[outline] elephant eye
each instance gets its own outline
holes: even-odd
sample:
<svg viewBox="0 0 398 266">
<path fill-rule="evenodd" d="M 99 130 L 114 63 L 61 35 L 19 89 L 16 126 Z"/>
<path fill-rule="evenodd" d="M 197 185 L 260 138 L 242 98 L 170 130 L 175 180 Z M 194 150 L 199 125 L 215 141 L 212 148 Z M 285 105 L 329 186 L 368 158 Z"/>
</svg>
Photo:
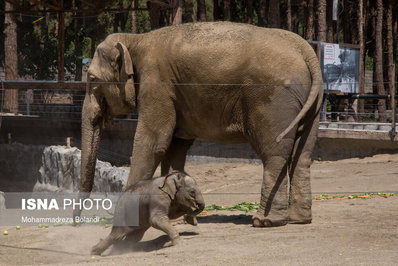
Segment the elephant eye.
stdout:
<svg viewBox="0 0 398 266">
<path fill-rule="evenodd" d="M 95 81 L 95 76 L 91 75 L 89 75 L 89 81 L 91 82 Z"/>
<path fill-rule="evenodd" d="M 190 196 L 194 197 L 196 193 L 195 190 L 190 190 L 189 192 Z"/>
</svg>

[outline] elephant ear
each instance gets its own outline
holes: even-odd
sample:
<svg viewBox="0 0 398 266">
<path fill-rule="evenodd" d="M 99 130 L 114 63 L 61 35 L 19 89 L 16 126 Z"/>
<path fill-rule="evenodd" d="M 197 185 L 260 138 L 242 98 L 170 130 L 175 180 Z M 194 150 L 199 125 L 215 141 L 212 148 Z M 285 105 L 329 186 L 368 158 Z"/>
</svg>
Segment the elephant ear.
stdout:
<svg viewBox="0 0 398 266">
<path fill-rule="evenodd" d="M 181 173 L 177 172 L 173 172 L 165 177 L 163 184 L 159 188 L 164 192 L 168 194 L 171 200 L 174 200 L 177 192 L 181 187 L 183 182 L 184 177 Z"/>
<path fill-rule="evenodd" d="M 120 42 L 115 45 L 119 52 L 119 56 L 118 61 L 120 62 L 119 71 L 119 82 L 121 83 L 121 87 L 124 88 L 125 98 L 126 102 L 133 108 L 137 107 L 136 106 L 136 99 L 134 82 L 133 75 L 134 73 L 132 60 L 129 52 L 126 46 Z"/>
</svg>

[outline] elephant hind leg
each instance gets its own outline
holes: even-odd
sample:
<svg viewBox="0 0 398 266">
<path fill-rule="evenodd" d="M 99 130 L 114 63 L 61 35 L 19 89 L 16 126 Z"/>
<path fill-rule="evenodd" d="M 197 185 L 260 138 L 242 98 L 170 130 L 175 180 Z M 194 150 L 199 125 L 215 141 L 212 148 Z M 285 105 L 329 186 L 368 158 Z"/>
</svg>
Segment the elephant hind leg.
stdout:
<svg viewBox="0 0 398 266">
<path fill-rule="evenodd" d="M 264 167 L 264 174 L 261 190 L 261 199 L 259 208 L 256 214 L 252 216 L 253 222 L 253 226 L 258 227 L 268 227 L 285 225 L 287 222 L 287 209 L 288 205 L 287 188 L 287 180 L 286 176 L 287 170 L 286 164 L 287 160 L 285 158 L 278 156 L 271 156 Z"/>
<path fill-rule="evenodd" d="M 288 220 L 288 216 L 287 212 L 288 204 L 287 175 L 287 164 L 293 145 L 293 141 L 290 139 L 284 139 L 278 144 L 272 145 L 266 153 L 261 155 L 264 164 L 263 181 L 261 189 L 261 199 L 259 208 L 256 214 L 252 216 L 253 222 L 253 226 L 258 227 L 262 227 L 281 226 L 287 224 Z"/>
<path fill-rule="evenodd" d="M 304 129 L 297 138 L 289 167 L 290 186 L 289 193 L 289 204 L 288 209 L 289 223 L 302 224 L 307 224 L 312 222 L 312 213 L 311 209 L 312 205 L 312 198 L 310 176 L 311 157 L 315 145 L 319 122 L 319 115 L 315 120 L 311 121 L 306 125 L 304 125 Z"/>
</svg>

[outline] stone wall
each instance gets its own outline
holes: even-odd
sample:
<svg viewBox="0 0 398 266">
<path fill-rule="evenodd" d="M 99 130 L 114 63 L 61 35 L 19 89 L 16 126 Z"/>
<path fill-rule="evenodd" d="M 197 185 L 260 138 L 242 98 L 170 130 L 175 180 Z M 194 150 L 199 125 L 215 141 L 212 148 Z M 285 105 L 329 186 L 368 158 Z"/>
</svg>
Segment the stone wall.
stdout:
<svg viewBox="0 0 398 266">
<path fill-rule="evenodd" d="M 80 182 L 80 175 L 81 153 L 79 149 L 73 147 L 68 149 L 64 146 L 49 146 L 44 149 L 42 157 L 42 164 L 39 170 L 40 175 L 34 188 L 34 191 L 78 191 Z M 122 191 L 127 179 L 129 171 L 123 168 L 113 167 L 110 163 L 97 160 L 95 172 L 95 177 L 93 191 L 112 192 L 117 192 Z"/>
</svg>

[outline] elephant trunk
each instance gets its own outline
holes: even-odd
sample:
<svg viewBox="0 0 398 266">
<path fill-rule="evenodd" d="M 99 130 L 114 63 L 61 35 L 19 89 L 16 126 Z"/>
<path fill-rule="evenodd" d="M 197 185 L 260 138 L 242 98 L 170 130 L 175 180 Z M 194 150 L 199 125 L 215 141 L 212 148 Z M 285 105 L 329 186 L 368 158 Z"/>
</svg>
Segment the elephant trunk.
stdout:
<svg viewBox="0 0 398 266">
<path fill-rule="evenodd" d="M 202 212 L 205 206 L 205 203 L 202 195 L 199 191 L 199 193 L 197 193 L 195 198 L 196 204 L 196 208 L 191 215 L 194 216 Z"/>
<path fill-rule="evenodd" d="M 81 147 L 82 151 L 81 156 L 80 182 L 79 195 L 79 199 L 83 199 L 87 198 L 92 190 L 94 182 L 95 167 L 96 163 L 97 154 L 99 146 L 101 131 L 101 122 L 102 118 L 100 106 L 96 97 L 92 94 L 87 93 L 84 101 L 82 115 L 82 143 Z M 80 216 L 81 210 L 74 210 L 74 217 Z"/>
</svg>

